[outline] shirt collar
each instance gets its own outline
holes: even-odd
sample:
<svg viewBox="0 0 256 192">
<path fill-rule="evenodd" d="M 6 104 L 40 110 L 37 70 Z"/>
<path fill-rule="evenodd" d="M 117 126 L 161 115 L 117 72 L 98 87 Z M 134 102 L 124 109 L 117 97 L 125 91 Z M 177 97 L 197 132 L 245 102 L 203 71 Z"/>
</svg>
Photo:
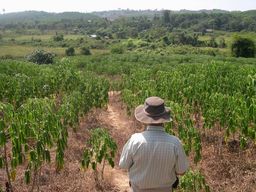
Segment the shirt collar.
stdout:
<svg viewBox="0 0 256 192">
<path fill-rule="evenodd" d="M 147 131 L 165 131 L 164 128 L 165 127 L 160 126 L 148 125 L 147 127 Z"/>
</svg>

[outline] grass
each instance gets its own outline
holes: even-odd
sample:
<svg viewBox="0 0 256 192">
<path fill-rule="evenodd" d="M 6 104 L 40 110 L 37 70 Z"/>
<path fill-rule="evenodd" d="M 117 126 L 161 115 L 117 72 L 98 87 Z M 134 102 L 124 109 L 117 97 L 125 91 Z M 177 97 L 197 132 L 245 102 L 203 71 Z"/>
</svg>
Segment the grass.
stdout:
<svg viewBox="0 0 256 192">
<path fill-rule="evenodd" d="M 24 57 L 32 52 L 39 47 L 28 46 L 16 45 L 2 45 L 4 46 L 0 46 L 0 57 L 6 56 L 19 57 Z M 65 48 L 58 47 L 56 48 L 44 47 L 40 47 L 40 49 L 41 49 L 52 52 L 58 55 L 64 55 L 65 53 Z"/>
<path fill-rule="evenodd" d="M 47 51 L 52 52 L 59 56 L 64 56 L 66 48 L 60 47 L 39 47 L 31 46 L 13 45 L 4 45 L 0 46 L 0 57 L 9 56 L 15 57 L 19 58 L 24 57 L 34 51 L 34 50 L 39 48 L 44 50 Z M 99 49 L 92 49 L 91 52 L 93 55 L 97 55 L 109 53 L 109 50 Z M 78 55 L 80 54 L 80 50 L 79 49 L 75 49 L 75 53 Z"/>
<path fill-rule="evenodd" d="M 69 46 L 77 48 L 75 51 L 76 55 L 80 55 L 80 50 L 78 47 L 88 46 L 88 47 L 92 46 L 91 52 L 93 55 L 104 54 L 109 53 L 108 46 L 103 44 L 100 40 L 91 39 L 85 35 L 80 35 L 72 34 L 64 35 L 64 42 L 54 42 L 53 39 L 55 32 L 52 31 L 47 34 L 37 35 L 38 34 L 30 35 L 21 35 L 9 32 L 5 32 L 5 34 L 3 34 L 3 38 L 0 43 L 0 57 L 8 56 L 17 57 L 23 57 L 29 54 L 34 50 L 38 48 L 55 53 L 59 56 L 65 55 L 65 49 Z M 243 37 L 247 37 L 256 41 L 256 33 L 252 32 L 241 32 L 237 33 L 231 32 L 215 31 L 215 34 L 207 34 L 204 36 L 199 36 L 199 40 L 207 41 L 211 39 L 211 35 L 215 35 L 217 43 L 222 38 L 224 38 L 227 44 L 227 47 L 223 49 L 206 47 L 202 47 L 180 46 L 179 45 L 163 47 L 157 43 L 155 44 L 156 48 L 151 50 L 151 47 L 148 46 L 146 41 L 139 39 L 134 39 L 122 40 L 121 43 L 124 47 L 128 47 L 131 42 L 133 47 L 135 47 L 131 49 L 136 49 L 140 52 L 151 53 L 157 53 L 165 55 L 174 54 L 195 54 L 230 56 L 230 47 L 232 40 L 233 36 L 237 34 Z M 84 41 L 80 42 L 80 38 L 84 38 Z M 41 42 L 36 42 L 39 40 L 40 38 Z M 61 44 L 66 44 L 65 47 Z M 32 41 L 33 38 L 36 41 Z M 11 39 L 16 39 L 12 41 Z"/>
<path fill-rule="evenodd" d="M 205 41 L 210 40 L 212 35 L 216 38 L 217 42 L 218 41 L 222 38 L 224 38 L 227 44 L 230 45 L 231 45 L 233 38 L 236 35 L 238 35 L 242 37 L 246 37 L 255 41 L 256 44 L 256 33 L 254 32 L 230 32 L 216 31 L 215 33 L 211 34 L 207 34 L 203 36 L 199 36 L 199 40 Z"/>
</svg>

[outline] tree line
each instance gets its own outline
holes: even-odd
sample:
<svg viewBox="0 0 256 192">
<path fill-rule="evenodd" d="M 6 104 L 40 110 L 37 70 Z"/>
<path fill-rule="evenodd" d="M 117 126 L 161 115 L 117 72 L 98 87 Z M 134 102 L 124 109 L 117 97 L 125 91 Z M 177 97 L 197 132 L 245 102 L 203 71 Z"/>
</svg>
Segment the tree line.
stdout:
<svg viewBox="0 0 256 192">
<path fill-rule="evenodd" d="M 75 33 L 97 33 L 107 35 L 115 33 L 119 38 L 136 36 L 140 33 L 157 27 L 164 27 L 171 31 L 179 29 L 205 33 L 210 30 L 220 30 L 233 32 L 246 31 L 256 31 L 256 10 L 241 12 L 213 11 L 200 11 L 196 12 L 190 11 L 183 11 L 175 12 L 167 10 L 159 11 L 153 11 L 151 10 L 138 12 L 130 10 L 123 11 L 122 10 L 114 12 L 106 12 L 84 13 L 73 12 L 59 13 L 52 13 L 32 11 L 26 12 L 4 14 L 0 15 L 0 26 L 1 30 L 10 29 L 14 29 L 21 32 L 30 29 L 38 29 L 39 31 L 52 30 L 70 30 Z"/>
</svg>

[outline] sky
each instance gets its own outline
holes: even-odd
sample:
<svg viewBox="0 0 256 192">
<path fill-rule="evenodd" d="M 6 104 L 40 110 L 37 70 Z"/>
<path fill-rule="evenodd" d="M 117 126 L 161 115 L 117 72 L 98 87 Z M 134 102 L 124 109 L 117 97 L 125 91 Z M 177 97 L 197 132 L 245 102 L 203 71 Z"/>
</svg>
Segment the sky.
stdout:
<svg viewBox="0 0 256 192">
<path fill-rule="evenodd" d="M 160 9 L 178 10 L 185 9 L 189 10 L 212 9 L 235 10 L 239 10 L 243 11 L 247 10 L 256 9 L 256 0 L 0 0 L 0 13 L 4 13 L 3 9 L 5 9 L 5 13 L 32 10 L 52 12 L 58 12 L 73 11 L 84 12 L 101 11 L 106 10 L 129 9 L 140 10 L 151 9 L 155 9 L 162 10 Z"/>
</svg>

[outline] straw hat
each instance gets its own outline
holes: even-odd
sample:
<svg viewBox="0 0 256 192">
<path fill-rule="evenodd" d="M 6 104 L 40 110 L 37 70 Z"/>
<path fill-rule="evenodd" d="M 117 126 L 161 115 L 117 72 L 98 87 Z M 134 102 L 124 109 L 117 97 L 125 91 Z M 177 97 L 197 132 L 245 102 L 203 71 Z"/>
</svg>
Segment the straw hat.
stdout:
<svg viewBox="0 0 256 192">
<path fill-rule="evenodd" d="M 161 123 L 170 122 L 172 119 L 171 120 L 170 109 L 164 106 L 164 100 L 159 97 L 150 97 L 146 99 L 144 105 L 139 105 L 135 110 L 135 118 L 139 121 L 145 124 L 157 124 Z"/>
</svg>

